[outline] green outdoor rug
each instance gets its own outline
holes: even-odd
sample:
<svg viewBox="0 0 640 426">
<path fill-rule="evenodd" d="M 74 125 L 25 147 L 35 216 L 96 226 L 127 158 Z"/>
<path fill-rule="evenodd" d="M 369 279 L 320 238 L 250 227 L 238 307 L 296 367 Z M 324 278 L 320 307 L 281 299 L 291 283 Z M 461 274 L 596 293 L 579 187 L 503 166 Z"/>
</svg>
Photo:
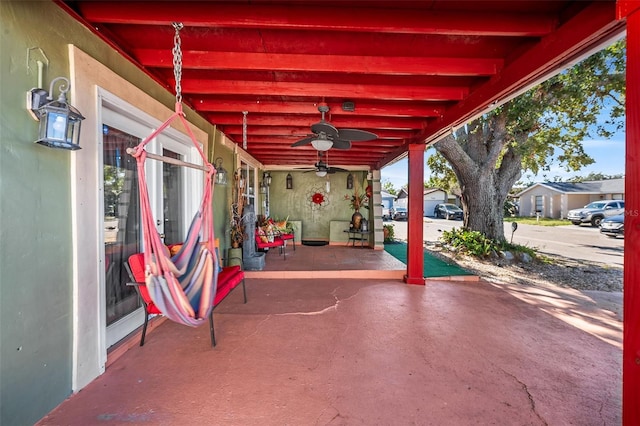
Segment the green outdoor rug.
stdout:
<svg viewBox="0 0 640 426">
<path fill-rule="evenodd" d="M 431 278 L 449 276 L 472 275 L 473 274 L 455 265 L 449 264 L 433 256 L 426 250 L 424 250 L 424 278 Z M 406 265 L 407 261 L 407 244 L 403 242 L 397 242 L 393 243 L 384 243 L 384 250 Z"/>
</svg>

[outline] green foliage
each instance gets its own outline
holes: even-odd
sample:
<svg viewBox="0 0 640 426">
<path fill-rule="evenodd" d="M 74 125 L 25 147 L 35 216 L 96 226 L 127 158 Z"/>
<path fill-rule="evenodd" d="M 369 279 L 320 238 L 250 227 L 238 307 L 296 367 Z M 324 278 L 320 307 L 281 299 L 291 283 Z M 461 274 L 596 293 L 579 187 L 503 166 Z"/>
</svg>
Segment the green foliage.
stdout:
<svg viewBox="0 0 640 426">
<path fill-rule="evenodd" d="M 591 172 L 586 176 L 575 176 L 567 180 L 569 182 L 576 183 L 590 181 L 608 180 L 613 179 L 617 179 L 624 178 L 624 174 L 608 175 L 602 173 L 596 172 Z"/>
<path fill-rule="evenodd" d="M 517 215 L 518 213 L 518 206 L 513 200 L 509 199 L 508 199 L 504 201 L 503 214 L 505 218 L 509 217 L 513 217 Z"/>
<path fill-rule="evenodd" d="M 474 256 L 483 258 L 489 256 L 493 251 L 497 251 L 500 245 L 492 240 L 487 238 L 481 233 L 477 231 L 473 231 L 462 229 L 452 228 L 452 231 L 443 231 L 440 239 L 444 242 L 457 250 Z"/>
<path fill-rule="evenodd" d="M 492 253 L 496 253 L 502 251 L 508 251 L 516 253 L 527 253 L 533 258 L 537 257 L 535 249 L 520 245 L 516 245 L 506 242 L 500 242 L 488 238 L 478 231 L 473 231 L 465 229 L 460 229 L 454 228 L 450 231 L 443 231 L 440 240 L 459 252 L 480 258 L 488 258 Z"/>
<path fill-rule="evenodd" d="M 396 196 L 398 193 L 398 191 L 393 185 L 389 179 L 384 179 L 381 183 L 381 187 L 382 191 L 384 191 L 392 195 Z"/>
<path fill-rule="evenodd" d="M 425 184 L 425 188 L 439 188 L 449 193 L 460 195 L 461 191 L 460 191 L 457 177 L 447 161 L 442 155 L 435 151 L 430 147 L 426 151 L 432 150 L 432 154 L 427 158 L 426 163 L 431 173 L 429 179 Z"/>
<path fill-rule="evenodd" d="M 395 238 L 394 224 L 386 224 L 384 225 L 383 226 L 384 230 L 386 231 L 384 237 L 384 242 L 393 242 Z"/>
<path fill-rule="evenodd" d="M 534 174 L 551 170 L 552 165 L 557 164 L 567 171 L 576 170 L 593 163 L 593 159 L 584 152 L 582 141 L 593 137 L 608 138 L 624 126 L 624 110 L 626 41 L 622 40 L 598 52 L 569 69 L 533 88 L 496 111 L 500 113 L 504 110 L 508 117 L 509 143 L 517 145 L 522 157 L 523 170 L 529 170 Z M 607 117 L 604 122 L 597 121 L 603 114 Z"/>
<path fill-rule="evenodd" d="M 504 114 L 507 118 L 507 134 L 504 141 L 504 154 L 510 146 L 520 154 L 523 171 L 530 171 L 535 175 L 540 172 L 550 171 L 553 165 L 558 165 L 568 171 L 577 171 L 595 161 L 584 151 L 582 141 L 593 137 L 608 138 L 616 131 L 624 127 L 626 49 L 626 40 L 621 40 L 600 51 L 571 68 L 533 88 L 477 121 L 488 123 L 491 116 Z M 431 187 L 439 187 L 450 192 L 459 187 L 456 176 L 444 158 L 438 152 L 426 160 L 432 175 L 427 184 Z M 500 161 L 489 166 L 499 169 Z M 488 137 L 494 137 L 491 130 L 485 131 Z M 470 146 L 464 149 L 468 152 L 477 148 Z M 604 122 L 597 121 L 603 115 L 607 117 Z M 470 123 L 469 128 L 476 127 Z"/>
</svg>

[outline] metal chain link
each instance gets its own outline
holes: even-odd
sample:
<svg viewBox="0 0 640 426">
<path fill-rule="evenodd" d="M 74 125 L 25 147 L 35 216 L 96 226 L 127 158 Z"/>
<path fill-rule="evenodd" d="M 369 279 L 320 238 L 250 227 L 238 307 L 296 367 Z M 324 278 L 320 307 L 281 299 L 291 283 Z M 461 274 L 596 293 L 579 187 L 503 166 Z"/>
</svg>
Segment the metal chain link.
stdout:
<svg viewBox="0 0 640 426">
<path fill-rule="evenodd" d="M 243 149 L 247 150 L 247 117 L 248 111 L 243 111 Z"/>
<path fill-rule="evenodd" d="M 176 103 L 182 103 L 181 85 L 182 65 L 182 56 L 180 34 L 179 35 L 180 30 L 184 27 L 182 23 L 174 22 L 173 26 L 175 30 L 174 41 L 173 55 L 174 75 L 175 79 L 176 99 Z"/>
</svg>

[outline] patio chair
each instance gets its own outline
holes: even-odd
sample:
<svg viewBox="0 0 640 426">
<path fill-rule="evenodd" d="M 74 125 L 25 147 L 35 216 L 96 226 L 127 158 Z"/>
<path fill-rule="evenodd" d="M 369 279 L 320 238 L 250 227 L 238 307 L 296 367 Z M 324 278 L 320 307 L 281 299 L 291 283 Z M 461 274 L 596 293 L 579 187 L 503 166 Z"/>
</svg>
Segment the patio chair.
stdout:
<svg viewBox="0 0 640 426">
<path fill-rule="evenodd" d="M 286 260 L 286 251 L 284 250 L 285 246 L 285 240 L 278 236 L 274 236 L 273 241 L 265 241 L 256 229 L 255 236 L 256 249 L 264 251 L 273 248 L 278 248 L 280 253 L 283 254 L 284 260 Z"/>
</svg>

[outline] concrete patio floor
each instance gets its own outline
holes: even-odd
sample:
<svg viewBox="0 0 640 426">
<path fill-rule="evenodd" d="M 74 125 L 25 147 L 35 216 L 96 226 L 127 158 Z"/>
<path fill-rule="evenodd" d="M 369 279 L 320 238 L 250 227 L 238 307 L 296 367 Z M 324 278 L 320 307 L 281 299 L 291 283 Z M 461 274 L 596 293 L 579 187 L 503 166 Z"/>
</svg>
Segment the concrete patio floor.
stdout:
<svg viewBox="0 0 640 426">
<path fill-rule="evenodd" d="M 486 281 L 429 280 L 425 286 L 405 285 L 398 279 L 348 278 L 350 269 L 341 269 L 342 278 L 335 278 L 333 269 L 327 278 L 268 279 L 253 275 L 247 279 L 248 304 L 242 304 L 242 291 L 235 291 L 214 310 L 218 346 L 210 348 L 207 327 L 191 328 L 162 320 L 148 336 L 144 347 L 137 346 L 137 335 L 109 366 L 104 374 L 42 419 L 39 425 L 139 424 L 168 425 L 490 425 L 621 425 L 621 322 L 613 313 L 599 307 L 584 294 L 571 290 L 497 285 Z M 272 268 L 277 263 L 292 265 L 293 256 L 284 261 L 271 252 L 266 263 Z M 385 252 L 364 249 L 360 255 L 381 255 Z M 306 267 L 310 278 L 320 268 Z"/>
</svg>

